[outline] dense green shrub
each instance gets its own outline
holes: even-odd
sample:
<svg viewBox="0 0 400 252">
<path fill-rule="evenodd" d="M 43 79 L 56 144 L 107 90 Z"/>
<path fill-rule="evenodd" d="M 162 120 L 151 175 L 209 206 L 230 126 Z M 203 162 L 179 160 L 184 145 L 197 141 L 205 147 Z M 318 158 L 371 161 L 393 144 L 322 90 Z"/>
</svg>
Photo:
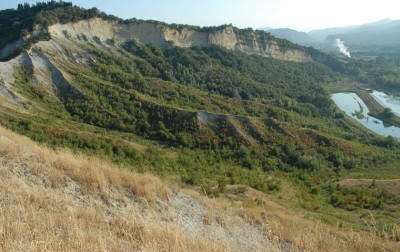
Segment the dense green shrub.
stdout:
<svg viewBox="0 0 400 252">
<path fill-rule="evenodd" d="M 369 188 L 364 186 L 350 187 L 345 186 L 341 186 L 338 184 L 332 191 L 330 199 L 330 202 L 333 206 L 343 208 L 347 210 L 355 210 L 356 208 L 373 209 L 382 209 L 388 204 L 396 204 L 399 202 L 399 198 L 388 192 L 387 190 L 374 187 Z"/>
</svg>

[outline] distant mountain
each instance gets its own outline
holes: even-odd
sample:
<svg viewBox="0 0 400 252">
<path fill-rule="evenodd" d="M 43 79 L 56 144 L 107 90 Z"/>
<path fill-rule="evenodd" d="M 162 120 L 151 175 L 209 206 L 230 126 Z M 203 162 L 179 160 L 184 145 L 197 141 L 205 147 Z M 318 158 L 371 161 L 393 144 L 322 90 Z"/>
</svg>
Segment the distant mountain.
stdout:
<svg viewBox="0 0 400 252">
<path fill-rule="evenodd" d="M 259 30 L 266 31 L 274 29 L 275 28 L 271 27 L 267 26 L 268 27 L 264 27 L 257 29 Z"/>
<path fill-rule="evenodd" d="M 378 21 L 357 26 L 352 26 L 338 27 L 315 30 L 313 30 L 307 33 L 285 28 L 279 29 L 263 29 L 266 31 L 279 38 L 288 40 L 294 43 L 306 46 L 312 46 L 320 50 L 327 52 L 337 51 L 337 47 L 334 42 L 339 37 L 347 47 L 348 46 L 351 51 L 370 51 L 392 53 L 400 53 L 400 20 L 383 19 Z"/>
<path fill-rule="evenodd" d="M 264 30 L 270 33 L 276 37 L 283 39 L 286 39 L 294 43 L 296 43 L 302 45 L 310 45 L 316 41 L 308 34 L 304 32 L 301 32 L 287 28 L 283 28 L 279 29 L 274 29 Z"/>
<path fill-rule="evenodd" d="M 354 31 L 375 31 L 385 29 L 387 29 L 398 26 L 400 22 L 400 20 L 383 19 L 372 23 L 369 23 L 356 27 Z"/>
<path fill-rule="evenodd" d="M 357 47 L 385 46 L 389 46 L 393 47 L 400 46 L 400 20 L 390 20 L 387 19 L 376 22 L 359 26 L 349 31 L 343 33 L 330 35 L 327 37 L 327 41 L 332 41 L 336 38 L 339 38 L 344 41 L 348 45 L 353 47 Z"/>
<path fill-rule="evenodd" d="M 322 29 L 314 30 L 311 31 L 307 34 L 309 35 L 314 39 L 318 41 L 323 41 L 329 36 L 333 34 L 340 34 L 345 33 L 354 29 L 357 26 L 348 26 L 344 27 L 338 27 Z"/>
</svg>

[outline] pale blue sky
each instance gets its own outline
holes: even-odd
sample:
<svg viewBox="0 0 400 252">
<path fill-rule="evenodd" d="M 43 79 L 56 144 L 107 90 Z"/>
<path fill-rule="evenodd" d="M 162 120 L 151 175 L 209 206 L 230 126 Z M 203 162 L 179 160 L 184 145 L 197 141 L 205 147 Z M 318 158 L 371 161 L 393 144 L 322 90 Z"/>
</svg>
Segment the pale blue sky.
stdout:
<svg viewBox="0 0 400 252">
<path fill-rule="evenodd" d="M 135 17 L 141 19 L 152 19 L 172 23 L 187 24 L 203 26 L 213 26 L 230 23 L 241 28 L 251 27 L 256 28 L 264 27 L 283 28 L 289 28 L 306 31 L 322 28 L 364 24 L 387 18 L 400 19 L 400 1 L 396 0 L 338 0 L 334 1 L 314 0 L 201 0 L 69 0 L 75 5 L 87 8 L 96 7 L 102 11 L 125 19 Z M 16 8 L 18 3 L 36 3 L 38 0 L 0 0 L 0 9 Z"/>
</svg>

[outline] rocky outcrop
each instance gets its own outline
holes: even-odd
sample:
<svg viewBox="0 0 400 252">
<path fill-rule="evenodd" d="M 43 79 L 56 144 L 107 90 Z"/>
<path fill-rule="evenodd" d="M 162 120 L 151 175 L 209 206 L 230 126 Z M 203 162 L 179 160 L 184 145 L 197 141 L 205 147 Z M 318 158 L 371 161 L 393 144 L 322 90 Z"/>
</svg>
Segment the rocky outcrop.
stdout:
<svg viewBox="0 0 400 252">
<path fill-rule="evenodd" d="M 250 54 L 255 54 L 266 57 L 299 62 L 304 62 L 313 61 L 307 50 L 300 47 L 287 46 L 279 46 L 279 40 L 271 36 L 263 36 L 263 32 L 258 32 L 251 30 L 240 30 L 231 26 L 223 26 L 220 28 L 200 29 L 196 29 L 189 27 L 174 27 L 155 22 L 139 21 L 121 24 L 113 21 L 96 18 L 95 19 L 85 20 L 76 23 L 62 24 L 57 24 L 49 27 L 50 36 L 65 39 L 87 41 L 99 44 L 122 43 L 129 40 L 136 40 L 144 44 L 151 43 L 164 48 L 172 44 L 179 47 L 187 47 L 198 46 L 205 47 L 213 45 L 221 46 L 231 50 L 235 50 Z"/>
</svg>

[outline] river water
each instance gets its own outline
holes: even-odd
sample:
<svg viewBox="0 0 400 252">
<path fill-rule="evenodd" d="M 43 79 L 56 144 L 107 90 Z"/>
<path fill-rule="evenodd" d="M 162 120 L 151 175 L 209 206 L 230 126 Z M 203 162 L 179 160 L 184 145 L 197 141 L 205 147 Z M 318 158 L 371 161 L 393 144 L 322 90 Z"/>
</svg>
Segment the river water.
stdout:
<svg viewBox="0 0 400 252">
<path fill-rule="evenodd" d="M 368 115 L 369 110 L 363 101 L 359 98 L 357 94 L 353 93 L 336 93 L 331 96 L 332 99 L 341 110 L 353 118 L 358 121 L 367 128 L 381 135 L 386 136 L 392 136 L 400 139 L 400 128 L 392 126 L 386 127 L 381 120 L 375 118 Z M 389 96 L 381 95 L 382 91 L 377 93 L 373 97 L 379 101 L 383 106 L 391 108 L 397 115 L 397 108 L 400 114 L 400 100 L 394 100 L 399 102 L 397 107 L 396 107 L 393 99 L 389 101 L 389 98 L 384 98 Z M 385 105 L 390 103 L 392 106 Z"/>
<path fill-rule="evenodd" d="M 374 90 L 371 94 L 372 97 L 385 107 L 390 108 L 396 115 L 400 116 L 400 97 L 389 95 L 383 92 L 377 91 Z"/>
</svg>

